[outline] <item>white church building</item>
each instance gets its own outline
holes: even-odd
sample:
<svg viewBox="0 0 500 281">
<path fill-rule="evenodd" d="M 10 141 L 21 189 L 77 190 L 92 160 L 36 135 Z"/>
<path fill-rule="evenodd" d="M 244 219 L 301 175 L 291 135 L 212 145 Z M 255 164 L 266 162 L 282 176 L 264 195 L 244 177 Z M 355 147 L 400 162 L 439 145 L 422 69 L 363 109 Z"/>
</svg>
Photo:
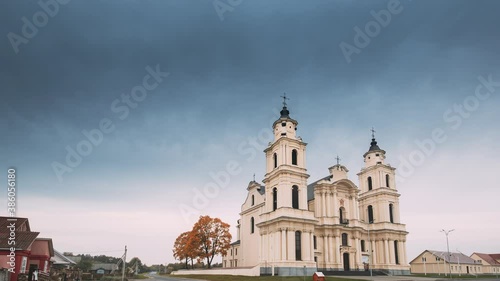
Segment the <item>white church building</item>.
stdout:
<svg viewBox="0 0 500 281">
<path fill-rule="evenodd" d="M 273 274 L 282 276 L 312 274 L 316 271 L 330 272 L 339 271 L 366 271 L 370 269 L 394 275 L 410 274 L 410 269 L 406 254 L 406 237 L 408 233 L 401 222 L 399 212 L 399 195 L 395 183 L 395 168 L 385 163 L 385 151 L 380 148 L 373 136 L 369 149 L 363 156 L 365 165 L 358 174 L 359 186 L 348 179 L 346 167 L 338 163 L 328 169 L 329 175 L 309 184 L 306 166 L 306 144 L 296 133 L 298 122 L 290 117 L 290 113 L 285 102 L 280 117 L 273 125 L 274 139 L 265 150 L 266 160 L 266 173 L 262 184 L 255 181 L 249 182 L 247 198 L 242 206 L 237 228 L 237 239 L 223 258 L 223 268 L 260 267 L 260 274 Z"/>
</svg>

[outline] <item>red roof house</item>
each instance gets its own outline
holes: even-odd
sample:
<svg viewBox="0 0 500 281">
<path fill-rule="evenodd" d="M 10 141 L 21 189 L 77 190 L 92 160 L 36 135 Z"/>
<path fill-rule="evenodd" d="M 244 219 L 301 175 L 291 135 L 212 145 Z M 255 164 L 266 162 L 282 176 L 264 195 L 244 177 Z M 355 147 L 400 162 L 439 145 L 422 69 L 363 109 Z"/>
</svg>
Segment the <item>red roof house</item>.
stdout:
<svg viewBox="0 0 500 281">
<path fill-rule="evenodd" d="M 37 238 L 40 232 L 33 232 L 30 228 L 28 218 L 22 218 L 0 217 L 0 268 L 6 268 L 10 273 L 10 281 L 17 281 L 19 274 L 29 274 L 30 278 L 32 273 L 36 269 L 47 274 L 50 269 L 50 258 L 54 256 L 54 252 L 51 239 L 43 238 Z"/>
</svg>

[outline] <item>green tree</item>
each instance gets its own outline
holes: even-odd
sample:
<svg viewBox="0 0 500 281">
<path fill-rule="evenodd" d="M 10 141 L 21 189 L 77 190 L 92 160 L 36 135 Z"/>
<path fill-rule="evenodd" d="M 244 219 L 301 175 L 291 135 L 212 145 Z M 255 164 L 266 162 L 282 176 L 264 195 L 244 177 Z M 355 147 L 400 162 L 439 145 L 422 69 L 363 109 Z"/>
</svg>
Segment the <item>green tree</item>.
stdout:
<svg viewBox="0 0 500 281">
<path fill-rule="evenodd" d="M 76 267 L 83 271 L 83 272 L 87 272 L 91 270 L 93 264 L 91 260 L 87 259 L 84 259 L 82 256 L 82 259 L 76 265 Z"/>
<path fill-rule="evenodd" d="M 131 269 L 131 270 L 135 272 L 136 268 L 136 263 L 137 265 L 138 273 L 142 273 L 147 272 L 147 265 L 146 267 L 138 257 L 134 257 L 127 263 L 127 267 Z"/>
</svg>

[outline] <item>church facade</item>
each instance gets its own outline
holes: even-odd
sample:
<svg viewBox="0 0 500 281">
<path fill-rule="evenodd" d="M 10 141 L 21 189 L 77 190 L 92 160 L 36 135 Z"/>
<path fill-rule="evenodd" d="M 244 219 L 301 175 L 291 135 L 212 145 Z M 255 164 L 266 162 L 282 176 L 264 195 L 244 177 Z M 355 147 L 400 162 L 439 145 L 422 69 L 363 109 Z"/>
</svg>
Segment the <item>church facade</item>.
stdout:
<svg viewBox="0 0 500 281">
<path fill-rule="evenodd" d="M 329 175 L 309 184 L 306 166 L 306 144 L 296 133 L 298 122 L 290 117 L 290 113 L 285 102 L 280 117 L 273 125 L 274 139 L 265 150 L 266 160 L 266 173 L 262 184 L 255 181 L 249 182 L 247 198 L 242 206 L 237 226 L 237 240 L 232 244 L 227 256 L 223 256 L 223 267 L 252 267 L 259 266 L 261 274 L 288 275 L 311 275 L 316 271 L 366 271 L 370 269 L 391 274 L 409 274 L 409 266 L 406 255 L 406 237 L 408 233 L 401 222 L 399 214 L 399 194 L 395 185 L 395 168 L 384 162 L 386 152 L 379 147 L 373 135 L 369 150 L 363 155 L 365 166 L 358 174 L 359 187 L 348 179 L 346 167 L 338 163 L 329 168 Z"/>
</svg>

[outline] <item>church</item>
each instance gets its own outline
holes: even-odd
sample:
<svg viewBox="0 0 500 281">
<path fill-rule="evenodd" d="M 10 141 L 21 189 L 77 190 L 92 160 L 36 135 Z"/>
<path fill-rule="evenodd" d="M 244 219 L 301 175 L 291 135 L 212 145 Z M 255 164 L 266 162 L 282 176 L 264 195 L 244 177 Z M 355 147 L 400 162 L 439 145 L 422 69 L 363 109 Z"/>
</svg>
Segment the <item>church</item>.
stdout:
<svg viewBox="0 0 500 281">
<path fill-rule="evenodd" d="M 410 274 L 410 269 L 406 254 L 406 237 L 408 233 L 399 216 L 399 194 L 396 188 L 395 168 L 385 163 L 385 151 L 379 147 L 373 133 L 369 149 L 363 156 L 365 165 L 358 174 L 359 186 L 348 179 L 348 169 L 338 162 L 328 169 L 330 174 L 309 184 L 306 163 L 306 143 L 296 134 L 298 122 L 290 117 L 290 112 L 285 101 L 279 117 L 273 124 L 274 139 L 264 151 L 266 156 L 266 173 L 262 184 L 252 180 L 247 187 L 248 192 L 247 197 L 242 206 L 237 226 L 237 241 L 232 243 L 227 255 L 223 257 L 223 267 L 229 268 L 252 267 L 260 267 L 260 275 L 300 276 L 305 275 L 310 276 L 317 271 L 329 273 L 337 271 L 366 271 L 371 270 L 393 275 Z"/>
</svg>

